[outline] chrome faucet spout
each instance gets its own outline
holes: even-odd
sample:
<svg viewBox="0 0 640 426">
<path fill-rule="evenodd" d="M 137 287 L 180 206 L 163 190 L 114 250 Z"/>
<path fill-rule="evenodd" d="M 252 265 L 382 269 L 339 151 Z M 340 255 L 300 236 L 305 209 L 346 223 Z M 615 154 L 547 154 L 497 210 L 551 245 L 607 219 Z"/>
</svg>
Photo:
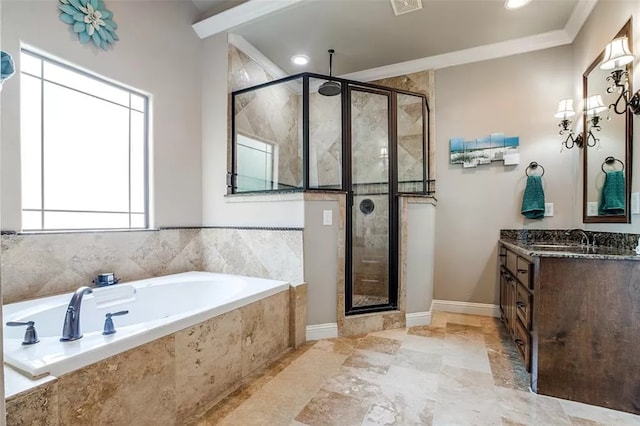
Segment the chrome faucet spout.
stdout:
<svg viewBox="0 0 640 426">
<path fill-rule="evenodd" d="M 63 326 L 62 336 L 60 341 L 64 342 L 77 340 L 83 337 L 80 328 L 80 312 L 83 295 L 93 293 L 92 289 L 86 286 L 82 286 L 75 291 L 67 308 Z"/>
<path fill-rule="evenodd" d="M 584 246 L 588 246 L 590 242 L 589 236 L 588 235 L 584 230 L 577 228 L 573 228 L 566 231 L 565 232 L 565 236 L 569 236 L 574 232 L 576 232 L 580 234 L 581 238 L 581 245 Z"/>
</svg>

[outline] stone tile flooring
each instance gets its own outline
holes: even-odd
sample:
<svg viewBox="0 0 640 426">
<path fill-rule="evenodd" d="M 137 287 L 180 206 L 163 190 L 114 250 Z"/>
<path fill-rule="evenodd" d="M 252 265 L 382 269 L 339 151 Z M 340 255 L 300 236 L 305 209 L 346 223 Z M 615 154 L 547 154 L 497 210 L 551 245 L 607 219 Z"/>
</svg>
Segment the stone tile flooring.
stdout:
<svg viewBox="0 0 640 426">
<path fill-rule="evenodd" d="M 266 369 L 257 373 L 240 388 L 214 407 L 199 420 L 197 426 L 214 425 L 263 426 L 292 425 L 517 425 L 640 425 L 640 416 L 534 394 L 528 391 L 528 376 L 506 331 L 496 319 L 476 316 L 436 312 L 430 326 L 386 331 L 350 338 L 340 338 L 309 342 L 299 349 L 289 353 Z"/>
</svg>

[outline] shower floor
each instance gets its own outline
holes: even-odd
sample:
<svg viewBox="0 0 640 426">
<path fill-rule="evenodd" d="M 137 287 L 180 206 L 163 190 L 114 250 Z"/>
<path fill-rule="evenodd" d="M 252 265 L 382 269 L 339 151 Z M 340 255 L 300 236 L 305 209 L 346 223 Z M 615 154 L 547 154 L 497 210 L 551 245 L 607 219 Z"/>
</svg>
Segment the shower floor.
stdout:
<svg viewBox="0 0 640 426">
<path fill-rule="evenodd" d="M 369 295 L 362 295 L 354 294 L 352 302 L 354 306 L 368 306 L 372 305 L 385 304 L 389 303 L 388 297 Z"/>
</svg>

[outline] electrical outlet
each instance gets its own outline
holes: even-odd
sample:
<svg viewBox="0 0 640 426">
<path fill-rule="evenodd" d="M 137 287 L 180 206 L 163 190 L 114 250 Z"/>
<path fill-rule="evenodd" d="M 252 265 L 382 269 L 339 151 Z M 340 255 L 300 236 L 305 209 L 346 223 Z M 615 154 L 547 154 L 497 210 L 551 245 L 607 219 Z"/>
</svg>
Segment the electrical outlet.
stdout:
<svg viewBox="0 0 640 426">
<path fill-rule="evenodd" d="M 640 214 L 640 193 L 636 192 L 635 193 L 631 193 L 631 214 Z"/>
<path fill-rule="evenodd" d="M 554 214 L 554 204 L 552 203 L 545 203 L 545 209 L 544 216 L 547 217 L 552 217 Z"/>
<path fill-rule="evenodd" d="M 598 203 L 596 202 L 587 202 L 587 216 L 598 216 Z"/>
<path fill-rule="evenodd" d="M 332 210 L 323 210 L 323 225 L 328 226 L 332 225 Z"/>
</svg>

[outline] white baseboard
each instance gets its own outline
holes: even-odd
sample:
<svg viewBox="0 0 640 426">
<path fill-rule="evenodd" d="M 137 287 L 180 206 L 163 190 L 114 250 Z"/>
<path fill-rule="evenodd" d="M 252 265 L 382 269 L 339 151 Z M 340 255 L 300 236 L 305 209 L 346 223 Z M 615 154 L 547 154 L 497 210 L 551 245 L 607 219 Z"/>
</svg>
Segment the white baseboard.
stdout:
<svg viewBox="0 0 640 426">
<path fill-rule="evenodd" d="M 500 318 L 500 310 L 499 305 L 456 301 L 442 300 L 433 300 L 432 302 L 431 311 L 443 311 L 447 312 L 468 314 Z"/>
<path fill-rule="evenodd" d="M 432 312 L 429 311 L 425 312 L 407 313 L 406 316 L 406 327 L 423 326 L 427 326 L 431 324 L 431 313 Z"/>
<path fill-rule="evenodd" d="M 309 341 L 338 337 L 338 328 L 337 323 L 326 323 L 324 324 L 310 325 L 306 327 L 306 340 Z"/>
</svg>

